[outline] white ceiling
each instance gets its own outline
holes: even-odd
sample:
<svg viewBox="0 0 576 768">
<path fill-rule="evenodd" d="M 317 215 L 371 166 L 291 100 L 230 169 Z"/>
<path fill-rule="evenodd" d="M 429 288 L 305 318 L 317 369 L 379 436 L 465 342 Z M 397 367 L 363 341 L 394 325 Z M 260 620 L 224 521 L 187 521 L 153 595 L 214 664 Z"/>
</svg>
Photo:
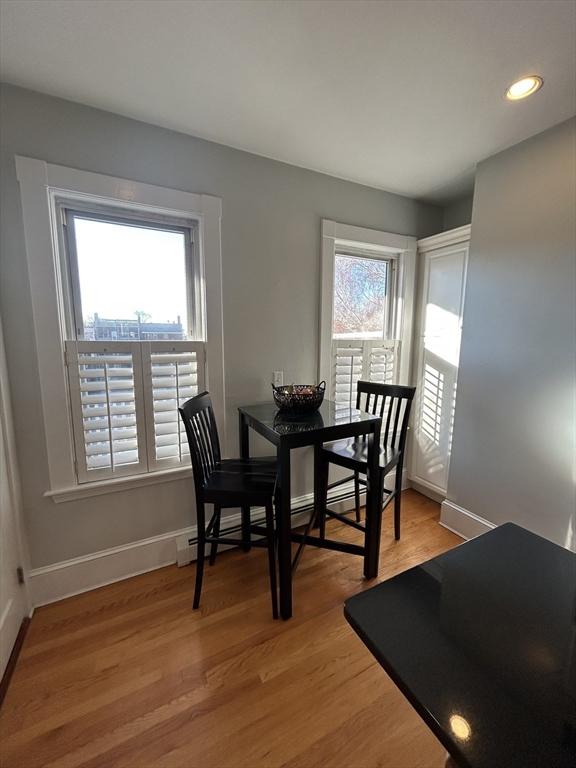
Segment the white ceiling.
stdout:
<svg viewBox="0 0 576 768">
<path fill-rule="evenodd" d="M 414 197 L 443 202 L 471 190 L 475 162 L 566 119 L 576 112 L 576 3 L 572 0 L 230 0 L 1 0 L 1 63 L 3 80 L 205 138 L 251 152 Z M 540 74 L 546 82 L 541 92 L 524 102 L 508 103 L 503 96 L 508 83 L 530 72 Z"/>
</svg>

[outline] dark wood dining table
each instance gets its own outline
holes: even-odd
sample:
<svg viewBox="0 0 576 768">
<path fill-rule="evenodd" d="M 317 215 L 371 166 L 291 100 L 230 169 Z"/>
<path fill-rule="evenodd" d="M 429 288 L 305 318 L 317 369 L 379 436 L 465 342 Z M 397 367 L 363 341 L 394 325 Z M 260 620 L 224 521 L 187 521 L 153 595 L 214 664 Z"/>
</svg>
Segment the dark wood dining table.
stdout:
<svg viewBox="0 0 576 768">
<path fill-rule="evenodd" d="M 574 768 L 576 764 L 576 554 L 509 522 L 345 601 L 345 615 L 354 630 L 451 755 L 447 765 L 463 768 Z"/>
<path fill-rule="evenodd" d="M 311 414 L 291 416 L 279 411 L 272 402 L 239 407 L 239 426 L 240 454 L 242 458 L 250 458 L 250 428 L 275 446 L 277 455 L 279 483 L 276 513 L 278 544 L 279 588 L 280 615 L 284 620 L 292 617 L 292 542 L 345 552 L 364 557 L 364 574 L 367 579 L 377 576 L 378 568 L 381 516 L 374 507 L 378 494 L 370 492 L 374 483 L 370 479 L 377 477 L 379 450 L 381 418 L 325 399 L 319 409 Z M 315 450 L 315 477 L 317 476 L 318 454 L 323 443 L 348 438 L 365 438 L 368 442 L 368 463 L 365 547 L 330 539 L 292 531 L 291 521 L 291 450 L 312 445 Z M 314 509 L 318 509 L 318 496 L 315 482 Z"/>
</svg>

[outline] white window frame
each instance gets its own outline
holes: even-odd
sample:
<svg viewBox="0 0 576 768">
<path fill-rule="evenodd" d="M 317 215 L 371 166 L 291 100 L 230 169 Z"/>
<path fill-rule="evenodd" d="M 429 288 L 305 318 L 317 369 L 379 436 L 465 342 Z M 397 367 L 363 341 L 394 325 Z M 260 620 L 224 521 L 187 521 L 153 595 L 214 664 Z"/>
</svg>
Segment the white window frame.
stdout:
<svg viewBox="0 0 576 768">
<path fill-rule="evenodd" d="M 191 474 L 189 468 L 179 468 L 143 473 L 133 477 L 120 477 L 78 484 L 74 465 L 75 451 L 64 348 L 65 340 L 69 337 L 70 299 L 67 279 L 63 278 L 62 241 L 58 234 L 58 206 L 62 201 L 71 206 L 100 203 L 109 209 L 114 207 L 147 215 L 196 221 L 198 228 L 198 247 L 206 298 L 204 307 L 206 352 L 206 380 L 213 402 L 224 455 L 226 434 L 225 413 L 221 242 L 221 199 L 213 196 L 190 193 L 114 177 L 77 170 L 26 157 L 16 156 L 16 169 L 21 195 L 26 253 L 30 285 L 50 485 L 44 494 L 58 502 L 175 479 Z"/>
<path fill-rule="evenodd" d="M 375 252 L 368 248 L 350 247 L 343 247 L 340 242 L 336 239 L 334 251 L 334 264 L 333 275 L 335 270 L 335 261 L 338 256 L 351 258 L 370 259 L 386 262 L 389 271 L 387 273 L 384 316 L 383 338 L 372 340 L 377 341 L 381 341 L 395 337 L 396 318 L 395 317 L 396 303 L 394 300 L 396 294 L 397 270 L 397 260 L 391 253 L 381 252 Z M 342 337 L 338 340 L 345 343 L 346 337 Z"/>
<path fill-rule="evenodd" d="M 394 262 L 394 277 L 392 283 L 393 298 L 392 335 L 400 341 L 400 364 L 398 370 L 397 383 L 409 385 L 411 378 L 412 339 L 416 272 L 416 257 L 417 241 L 415 237 L 401 235 L 339 223 L 331 220 L 322 220 L 321 267 L 320 345 L 319 356 L 319 379 L 327 381 L 327 391 L 332 392 L 332 346 L 334 277 L 335 257 L 337 253 L 356 253 L 360 256 L 370 254 Z"/>
<path fill-rule="evenodd" d="M 145 228 L 181 232 L 185 237 L 185 268 L 187 288 L 187 318 L 186 339 L 195 341 L 204 339 L 204 310 L 203 291 L 199 289 L 203 278 L 203 268 L 198 241 L 198 224 L 196 219 L 178 219 L 125 208 L 121 211 L 96 203 L 91 204 L 56 198 L 56 220 L 62 223 L 58 233 L 63 273 L 69 275 L 68 285 L 64 287 L 68 334 L 73 335 L 80 341 L 84 339 L 84 328 L 74 219 L 84 214 L 93 220 L 130 226 L 136 226 L 140 223 Z"/>
</svg>

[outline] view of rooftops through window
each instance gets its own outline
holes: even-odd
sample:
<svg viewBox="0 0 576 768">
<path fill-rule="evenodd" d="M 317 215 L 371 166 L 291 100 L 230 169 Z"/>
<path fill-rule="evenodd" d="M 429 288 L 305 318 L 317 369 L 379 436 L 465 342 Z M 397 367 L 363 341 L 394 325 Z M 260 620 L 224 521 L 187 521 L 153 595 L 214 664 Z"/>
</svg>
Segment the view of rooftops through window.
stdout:
<svg viewBox="0 0 576 768">
<path fill-rule="evenodd" d="M 86 218 L 74 215 L 74 227 L 82 314 L 84 330 L 83 338 L 87 340 L 146 340 L 182 340 L 188 337 L 188 323 L 185 232 L 152 228 L 129 224 Z"/>
</svg>

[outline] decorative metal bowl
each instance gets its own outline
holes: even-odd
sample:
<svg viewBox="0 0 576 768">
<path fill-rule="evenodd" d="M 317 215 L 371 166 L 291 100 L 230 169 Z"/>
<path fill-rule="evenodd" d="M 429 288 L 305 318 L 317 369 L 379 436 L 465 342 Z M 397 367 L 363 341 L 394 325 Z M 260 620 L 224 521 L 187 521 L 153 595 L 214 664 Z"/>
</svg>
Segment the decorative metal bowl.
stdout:
<svg viewBox="0 0 576 768">
<path fill-rule="evenodd" d="M 296 415 L 315 412 L 322 403 L 325 394 L 326 382 L 322 381 L 317 385 L 295 384 L 281 386 L 277 386 L 272 385 L 274 401 L 279 410 L 284 413 Z"/>
</svg>

